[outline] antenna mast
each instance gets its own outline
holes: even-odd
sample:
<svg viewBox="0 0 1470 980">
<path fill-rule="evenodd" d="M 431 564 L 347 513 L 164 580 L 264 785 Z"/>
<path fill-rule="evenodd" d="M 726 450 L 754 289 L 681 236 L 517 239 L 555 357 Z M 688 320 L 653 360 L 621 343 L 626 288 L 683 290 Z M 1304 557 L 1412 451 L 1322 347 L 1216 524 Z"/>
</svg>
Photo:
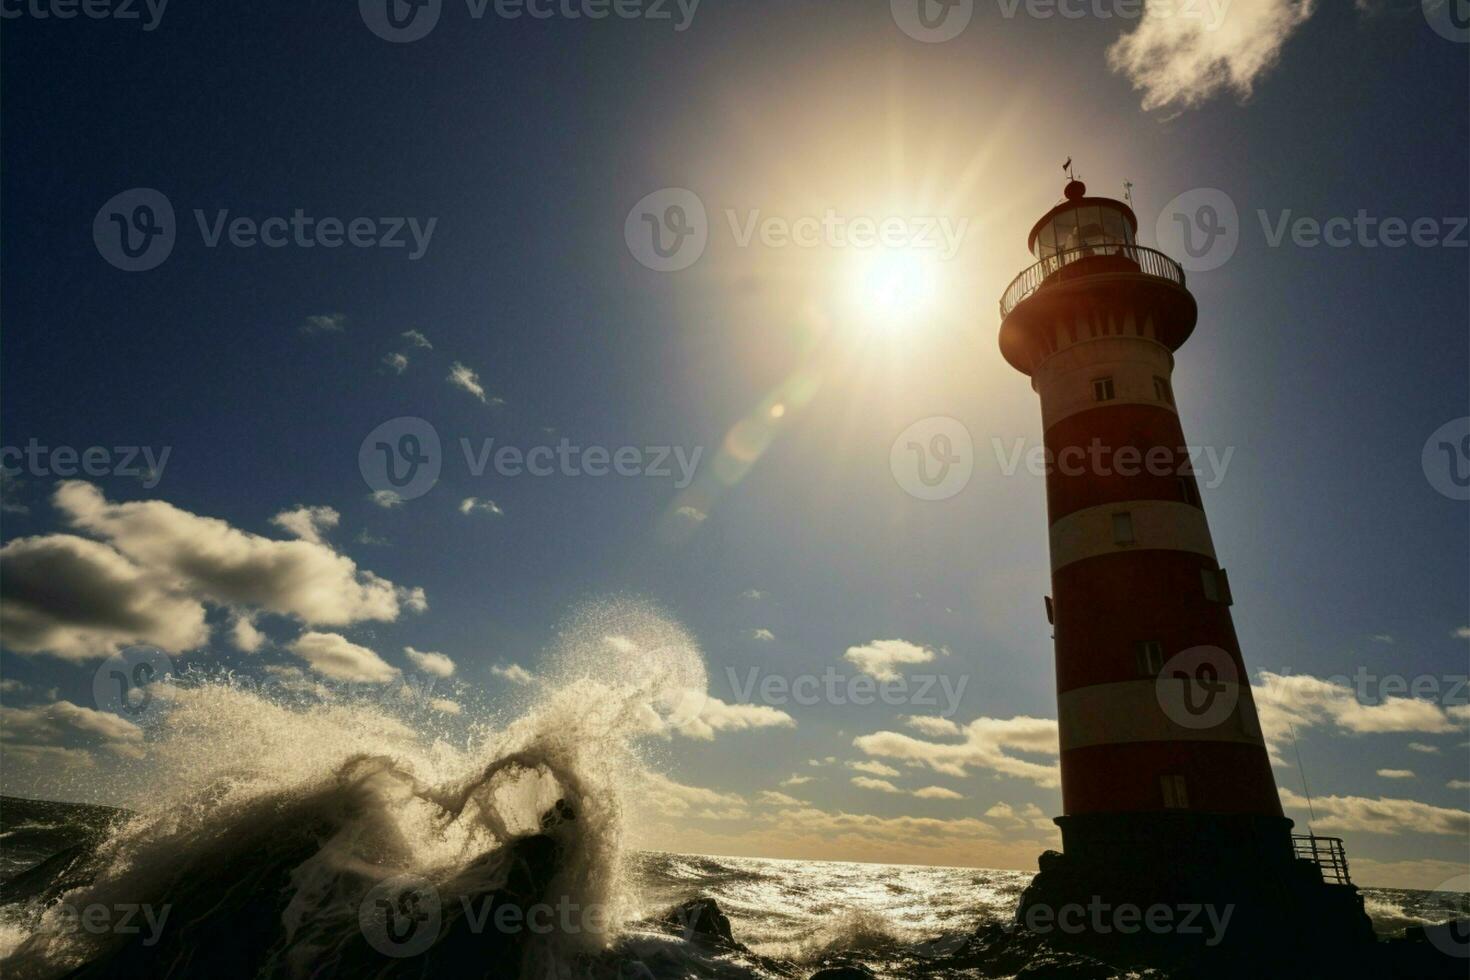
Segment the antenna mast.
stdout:
<svg viewBox="0 0 1470 980">
<path fill-rule="evenodd" d="M 1308 802 L 1309 818 L 1308 830 L 1310 834 L 1314 833 L 1310 823 L 1315 821 L 1315 816 L 1305 771 L 1298 743 L 1294 731 L 1294 727 L 1288 721 L 1288 726 L 1293 742 L 1294 749 L 1298 762 L 1298 767 L 1301 775 L 1304 792 Z"/>
</svg>

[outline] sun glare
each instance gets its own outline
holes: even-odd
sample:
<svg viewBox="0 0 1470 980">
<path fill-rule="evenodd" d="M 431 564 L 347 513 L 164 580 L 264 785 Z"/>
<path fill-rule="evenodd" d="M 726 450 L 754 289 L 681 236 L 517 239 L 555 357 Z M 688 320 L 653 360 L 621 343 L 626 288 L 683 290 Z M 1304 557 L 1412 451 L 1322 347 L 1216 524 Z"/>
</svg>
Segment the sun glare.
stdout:
<svg viewBox="0 0 1470 980">
<path fill-rule="evenodd" d="M 852 270 L 848 287 L 849 304 L 860 322 L 866 327 L 887 330 L 910 329 L 925 315 L 934 312 L 939 292 L 939 259 L 930 249 L 908 248 L 904 249 L 880 249 L 859 254 Z"/>
</svg>

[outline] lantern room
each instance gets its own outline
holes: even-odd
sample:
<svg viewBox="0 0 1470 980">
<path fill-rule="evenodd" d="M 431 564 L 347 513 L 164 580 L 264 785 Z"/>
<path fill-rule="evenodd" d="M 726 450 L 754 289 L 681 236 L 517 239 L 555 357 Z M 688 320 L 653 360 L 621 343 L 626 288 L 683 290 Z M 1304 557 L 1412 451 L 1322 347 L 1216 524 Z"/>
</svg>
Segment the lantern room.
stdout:
<svg viewBox="0 0 1470 980">
<path fill-rule="evenodd" d="M 1029 233 L 1028 248 L 1036 258 L 1043 261 L 1061 256 L 1061 264 L 1086 254 L 1117 254 L 1122 246 L 1136 245 L 1137 220 L 1131 208 L 1121 202 L 1107 198 L 1087 197 L 1085 185 L 1081 181 L 1071 180 L 1064 190 L 1066 200 L 1055 207 L 1040 219 Z"/>
</svg>

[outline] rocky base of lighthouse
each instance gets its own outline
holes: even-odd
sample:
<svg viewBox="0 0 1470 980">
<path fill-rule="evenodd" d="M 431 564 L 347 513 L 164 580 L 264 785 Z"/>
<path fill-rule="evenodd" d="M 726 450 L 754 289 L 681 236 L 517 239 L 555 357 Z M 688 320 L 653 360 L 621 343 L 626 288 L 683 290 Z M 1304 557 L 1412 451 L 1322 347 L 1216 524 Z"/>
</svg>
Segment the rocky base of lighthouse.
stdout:
<svg viewBox="0 0 1470 980">
<path fill-rule="evenodd" d="M 1195 854 L 1189 863 L 1181 863 L 1164 848 L 1165 860 L 1156 860 L 1146 851 L 1130 850 L 1072 855 L 1047 850 L 1039 858 L 1040 871 L 1022 895 L 1016 912 L 1015 933 L 1041 936 L 1050 947 L 1084 953 L 1102 960 L 1151 966 L 1171 977 L 1236 978 L 1249 975 L 1293 977 L 1465 977 L 1466 961 L 1445 949 L 1446 943 L 1389 944 L 1377 941 L 1356 886 L 1325 883 L 1315 863 L 1308 861 L 1265 862 L 1237 851 Z"/>
</svg>

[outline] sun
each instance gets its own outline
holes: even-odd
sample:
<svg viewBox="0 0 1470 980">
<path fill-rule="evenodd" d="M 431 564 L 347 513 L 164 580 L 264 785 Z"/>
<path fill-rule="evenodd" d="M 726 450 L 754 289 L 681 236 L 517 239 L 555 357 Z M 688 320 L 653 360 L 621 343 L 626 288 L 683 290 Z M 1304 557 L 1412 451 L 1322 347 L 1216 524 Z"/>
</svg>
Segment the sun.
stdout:
<svg viewBox="0 0 1470 980">
<path fill-rule="evenodd" d="M 940 291 L 940 260 L 932 249 L 910 248 L 876 248 L 859 253 L 851 264 L 845 289 L 848 309 L 858 324 L 869 330 L 891 331 L 911 329 L 935 311 Z"/>
</svg>

